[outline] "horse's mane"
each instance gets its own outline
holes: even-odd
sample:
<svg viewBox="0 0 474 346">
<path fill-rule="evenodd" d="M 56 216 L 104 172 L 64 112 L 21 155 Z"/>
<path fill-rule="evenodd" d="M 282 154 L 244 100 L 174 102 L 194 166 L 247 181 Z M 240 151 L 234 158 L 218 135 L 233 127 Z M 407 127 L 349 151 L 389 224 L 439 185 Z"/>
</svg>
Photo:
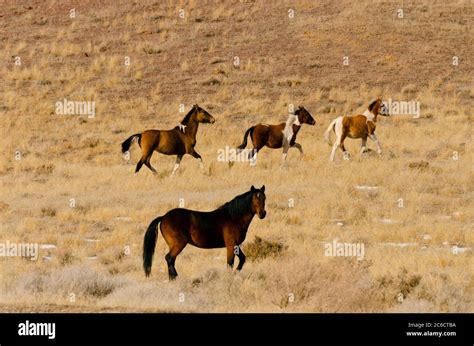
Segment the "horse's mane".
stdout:
<svg viewBox="0 0 474 346">
<path fill-rule="evenodd" d="M 375 106 L 375 105 L 377 102 L 377 100 L 374 100 L 369 106 L 368 108 L 370 112 L 371 111 L 372 111 Z"/>
<path fill-rule="evenodd" d="M 181 122 L 182 125 L 187 125 L 191 117 L 195 110 L 195 107 L 192 107 L 191 109 L 183 119 Z"/>
<path fill-rule="evenodd" d="M 250 212 L 251 199 L 252 195 L 252 190 L 245 193 L 237 196 L 235 198 L 219 207 L 218 210 L 223 210 L 230 215 L 231 218 L 238 217 Z"/>
</svg>

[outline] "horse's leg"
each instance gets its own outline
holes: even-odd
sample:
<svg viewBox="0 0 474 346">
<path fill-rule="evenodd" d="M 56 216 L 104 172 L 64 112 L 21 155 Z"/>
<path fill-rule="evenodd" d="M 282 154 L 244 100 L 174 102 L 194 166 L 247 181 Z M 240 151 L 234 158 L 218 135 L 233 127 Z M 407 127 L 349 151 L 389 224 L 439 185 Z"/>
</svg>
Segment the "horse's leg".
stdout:
<svg viewBox="0 0 474 346">
<path fill-rule="evenodd" d="M 157 173 L 156 169 L 152 166 L 151 165 L 150 160 L 152 155 L 150 154 L 147 159 L 146 159 L 144 164 L 156 175 Z"/>
<path fill-rule="evenodd" d="M 167 263 L 168 267 L 169 280 L 171 281 L 175 279 L 177 276 L 178 275 L 174 266 L 176 257 L 173 258 L 170 254 L 169 252 L 167 255 L 166 253 L 165 259 Z"/>
<path fill-rule="evenodd" d="M 304 153 L 302 149 L 302 146 L 298 143 L 295 142 L 292 146 L 292 148 L 296 148 L 298 149 L 300 153 L 300 157 L 301 157 L 305 154 Z"/>
<path fill-rule="evenodd" d="M 342 143 L 343 129 L 342 118 L 339 122 L 338 118 L 334 126 L 334 131 L 336 135 L 336 139 L 333 145 L 332 150 L 330 156 L 330 161 L 334 161 L 335 156 L 337 149 L 340 145 Z"/>
<path fill-rule="evenodd" d="M 173 280 L 178 276 L 177 272 L 175 268 L 175 262 L 176 258 L 186 245 L 185 241 L 180 243 L 175 242 L 171 248 L 170 246 L 170 251 L 166 254 L 165 259 L 168 265 L 169 281 Z"/>
<path fill-rule="evenodd" d="M 340 140 L 339 146 L 340 148 L 343 152 L 343 153 L 346 152 L 345 146 L 344 145 L 344 141 L 346 137 L 346 135 L 347 134 L 343 133 Z"/>
<path fill-rule="evenodd" d="M 229 268 L 231 269 L 233 268 L 235 255 L 234 249 L 234 245 L 232 244 L 228 244 L 227 247 L 227 263 Z"/>
<path fill-rule="evenodd" d="M 182 160 L 183 155 L 177 155 L 176 162 L 171 175 L 174 175 L 178 168 L 179 168 L 181 160 Z"/>
<path fill-rule="evenodd" d="M 360 154 L 363 154 L 364 153 L 366 149 L 367 137 L 362 137 L 362 141 L 361 145 Z"/>
<path fill-rule="evenodd" d="M 197 159 L 198 159 L 200 166 L 201 169 L 204 169 L 204 167 L 201 155 L 198 154 L 194 149 L 193 147 L 190 152 L 188 153 L 192 156 Z"/>
<path fill-rule="evenodd" d="M 343 154 L 344 158 L 349 157 L 349 153 L 346 150 L 344 145 L 344 141 L 347 135 L 347 134 L 343 132 L 341 137 L 339 146 L 343 152 Z"/>
<path fill-rule="evenodd" d="M 255 141 L 252 137 L 253 148 L 248 154 L 248 159 L 250 163 L 250 165 L 255 166 L 258 152 L 263 148 L 265 144 L 257 139 Z"/>
<path fill-rule="evenodd" d="M 335 154 L 337 149 L 339 145 L 340 138 L 338 137 L 337 136 L 335 143 L 333 145 L 332 150 L 330 156 L 330 161 L 334 161 Z"/>
<path fill-rule="evenodd" d="M 263 146 L 263 145 L 259 146 L 254 146 L 252 150 L 249 152 L 248 157 L 249 160 L 254 160 L 255 156 L 256 156 Z"/>
<path fill-rule="evenodd" d="M 380 155 L 382 152 L 380 143 L 376 135 L 374 134 L 376 133 L 373 133 L 368 136 L 375 142 L 377 149 L 378 154 Z"/>
<path fill-rule="evenodd" d="M 262 138 L 254 132 L 253 136 L 251 136 L 252 143 L 253 145 L 253 149 L 249 152 L 248 157 L 249 161 L 252 163 L 256 163 L 256 156 L 260 150 L 264 147 L 267 140 L 267 139 Z"/>
<path fill-rule="evenodd" d="M 337 149 L 337 148 L 342 146 L 341 150 L 344 152 L 343 140 L 342 133 L 341 135 L 337 135 L 335 142 L 333 145 L 330 157 L 330 161 L 334 161 L 335 156 Z"/>
<path fill-rule="evenodd" d="M 242 250 L 241 249 L 239 245 L 238 250 L 239 263 L 236 269 L 240 271 L 244 265 L 245 261 L 246 261 L 246 257 Z"/>
<path fill-rule="evenodd" d="M 142 141 L 142 155 L 139 162 L 137 164 L 135 172 L 136 174 L 140 170 L 143 164 L 145 164 L 152 172 L 156 173 L 156 171 L 150 166 L 149 161 L 153 153 L 153 147 L 144 141 Z"/>
<path fill-rule="evenodd" d="M 142 157 L 138 162 L 136 166 L 135 173 L 138 173 L 142 166 L 144 162 L 143 160 L 142 162 Z"/>
<path fill-rule="evenodd" d="M 285 143 L 283 146 L 283 150 L 282 159 L 283 163 L 285 162 L 287 155 L 288 151 L 290 147 L 288 143 Z"/>
</svg>

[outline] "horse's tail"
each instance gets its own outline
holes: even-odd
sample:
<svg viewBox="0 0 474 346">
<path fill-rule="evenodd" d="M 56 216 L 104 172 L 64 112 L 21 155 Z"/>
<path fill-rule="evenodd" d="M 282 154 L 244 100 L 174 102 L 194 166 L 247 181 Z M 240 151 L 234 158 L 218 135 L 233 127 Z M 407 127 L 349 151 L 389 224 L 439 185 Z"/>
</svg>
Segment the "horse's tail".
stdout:
<svg viewBox="0 0 474 346">
<path fill-rule="evenodd" d="M 137 137 L 140 145 L 141 136 L 143 135 L 139 134 L 134 134 L 127 139 L 121 144 L 122 148 L 122 153 L 124 153 L 128 151 L 131 145 L 132 141 Z"/>
<path fill-rule="evenodd" d="M 145 273 L 147 277 L 150 275 L 152 264 L 158 233 L 158 224 L 163 220 L 163 215 L 154 219 L 150 224 L 146 232 L 144 237 L 143 254 L 143 266 Z"/>
<path fill-rule="evenodd" d="M 253 135 L 253 133 L 255 126 L 253 126 L 248 129 L 247 130 L 244 135 L 243 142 L 240 146 L 237 147 L 237 149 L 244 149 L 247 145 L 247 138 L 250 133 L 251 138 Z"/>
<path fill-rule="evenodd" d="M 326 142 L 330 145 L 332 145 L 332 143 L 330 137 L 330 132 L 335 129 L 334 128 L 337 118 L 330 123 L 330 124 L 324 134 L 324 138 Z"/>
</svg>

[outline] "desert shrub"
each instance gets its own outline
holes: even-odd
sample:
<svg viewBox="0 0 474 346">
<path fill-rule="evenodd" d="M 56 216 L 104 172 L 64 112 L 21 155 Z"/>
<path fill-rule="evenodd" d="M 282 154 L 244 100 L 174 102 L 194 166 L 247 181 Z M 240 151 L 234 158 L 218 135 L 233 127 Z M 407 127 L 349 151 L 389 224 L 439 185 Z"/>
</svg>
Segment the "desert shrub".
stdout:
<svg viewBox="0 0 474 346">
<path fill-rule="evenodd" d="M 282 242 L 265 240 L 257 236 L 253 242 L 245 244 L 243 247 L 243 250 L 245 254 L 247 259 L 251 261 L 257 261 L 269 257 L 274 257 L 278 255 L 287 248 Z"/>
<path fill-rule="evenodd" d="M 421 279 L 420 275 L 413 274 L 409 274 L 407 270 L 404 267 L 396 276 L 391 274 L 382 276 L 377 279 L 378 284 L 380 288 L 383 293 L 383 300 L 390 302 L 395 302 L 399 294 L 403 294 L 403 299 L 407 297 L 412 290 L 420 284 Z"/>
<path fill-rule="evenodd" d="M 43 207 L 41 210 L 41 216 L 45 216 L 52 217 L 56 216 L 56 210 L 54 208 L 48 207 Z"/>
<path fill-rule="evenodd" d="M 23 275 L 19 281 L 19 287 L 28 293 L 36 295 L 46 293 L 56 294 L 64 296 L 74 293 L 76 296 L 88 298 L 102 298 L 108 295 L 118 288 L 124 285 L 124 281 L 98 272 L 86 266 L 78 265 L 55 270 L 48 273 L 37 271 Z"/>
</svg>

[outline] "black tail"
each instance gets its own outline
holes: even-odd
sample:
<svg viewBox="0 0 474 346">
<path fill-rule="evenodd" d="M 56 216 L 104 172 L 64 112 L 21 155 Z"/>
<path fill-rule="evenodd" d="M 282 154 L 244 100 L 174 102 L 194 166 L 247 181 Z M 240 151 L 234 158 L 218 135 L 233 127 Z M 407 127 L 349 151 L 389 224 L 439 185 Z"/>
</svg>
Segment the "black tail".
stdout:
<svg viewBox="0 0 474 346">
<path fill-rule="evenodd" d="M 162 221 L 163 217 L 161 216 L 154 219 L 150 224 L 145 234 L 144 240 L 143 251 L 143 266 L 145 273 L 147 277 L 150 275 L 152 264 L 158 233 L 158 224 Z"/>
<path fill-rule="evenodd" d="M 240 146 L 237 147 L 237 149 L 244 149 L 247 145 L 247 138 L 250 133 L 251 138 L 253 135 L 253 133 L 255 126 L 248 128 L 244 135 L 243 142 Z"/>
<path fill-rule="evenodd" d="M 122 143 L 122 153 L 124 153 L 128 151 L 134 138 L 138 137 L 139 144 L 140 144 L 141 136 L 141 134 L 135 134 L 131 136 Z"/>
</svg>

